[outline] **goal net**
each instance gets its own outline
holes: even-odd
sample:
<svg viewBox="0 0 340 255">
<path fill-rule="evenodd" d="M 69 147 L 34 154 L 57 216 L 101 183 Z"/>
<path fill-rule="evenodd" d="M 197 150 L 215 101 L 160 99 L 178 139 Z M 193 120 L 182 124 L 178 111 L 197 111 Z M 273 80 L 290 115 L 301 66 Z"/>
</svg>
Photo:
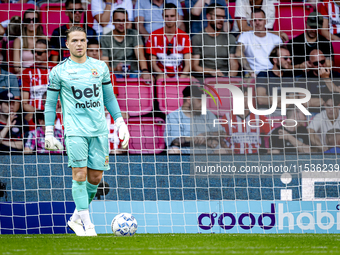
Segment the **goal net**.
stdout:
<svg viewBox="0 0 340 255">
<path fill-rule="evenodd" d="M 166 1 L 166 5 L 156 2 L 139 0 L 93 1 L 56 1 L 0 4 L 1 65 L 0 84 L 0 234 L 19 234 L 72 233 L 65 225 L 75 208 L 72 196 L 72 170 L 68 166 L 67 151 L 48 152 L 44 148 L 44 108 L 50 72 L 53 67 L 70 56 L 66 43 L 66 31 L 72 24 L 84 27 L 87 33 L 87 56 L 107 62 L 116 97 L 131 136 L 127 150 L 121 147 L 117 128 L 112 117 L 106 112 L 110 152 L 109 162 L 111 170 L 105 171 L 95 198 L 90 206 L 91 218 L 98 233 L 111 233 L 111 221 L 118 213 L 129 212 L 138 220 L 138 233 L 340 233 L 340 210 L 339 195 L 340 169 L 337 154 L 340 150 L 340 103 L 338 22 L 332 18 L 334 2 L 313 3 L 263 1 L 259 3 L 246 0 L 226 1 Z M 58 101 L 54 135 L 64 144 L 64 131 L 61 105 Z M 99 107 L 95 101 L 79 103 L 78 108 Z M 93 69 L 89 77 L 98 76 L 98 69 Z"/>
</svg>

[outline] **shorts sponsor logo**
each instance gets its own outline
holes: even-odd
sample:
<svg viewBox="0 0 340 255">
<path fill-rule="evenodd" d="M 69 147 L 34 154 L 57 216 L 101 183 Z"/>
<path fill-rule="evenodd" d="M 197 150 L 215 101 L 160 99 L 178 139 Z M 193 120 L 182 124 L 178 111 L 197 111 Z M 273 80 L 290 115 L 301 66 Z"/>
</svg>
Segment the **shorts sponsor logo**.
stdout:
<svg viewBox="0 0 340 255">
<path fill-rule="evenodd" d="M 73 160 L 73 162 L 82 162 L 87 160 L 85 159 L 82 159 L 78 160 Z"/>
<path fill-rule="evenodd" d="M 106 167 L 109 163 L 109 156 L 105 156 L 105 165 Z"/>
</svg>

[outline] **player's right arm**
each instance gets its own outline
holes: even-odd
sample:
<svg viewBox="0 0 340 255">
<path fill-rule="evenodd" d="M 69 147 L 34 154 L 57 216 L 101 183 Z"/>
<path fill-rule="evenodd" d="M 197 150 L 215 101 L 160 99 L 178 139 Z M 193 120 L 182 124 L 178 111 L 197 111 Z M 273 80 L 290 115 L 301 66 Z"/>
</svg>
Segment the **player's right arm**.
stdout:
<svg viewBox="0 0 340 255">
<path fill-rule="evenodd" d="M 48 85 L 46 101 L 45 108 L 45 126 L 46 124 L 45 133 L 45 149 L 50 150 L 63 150 L 63 147 L 61 143 L 54 136 L 54 123 L 56 116 L 56 107 L 61 86 L 61 82 L 57 72 L 57 67 L 56 67 L 54 68 L 53 68 L 49 76 L 49 85 Z"/>
</svg>

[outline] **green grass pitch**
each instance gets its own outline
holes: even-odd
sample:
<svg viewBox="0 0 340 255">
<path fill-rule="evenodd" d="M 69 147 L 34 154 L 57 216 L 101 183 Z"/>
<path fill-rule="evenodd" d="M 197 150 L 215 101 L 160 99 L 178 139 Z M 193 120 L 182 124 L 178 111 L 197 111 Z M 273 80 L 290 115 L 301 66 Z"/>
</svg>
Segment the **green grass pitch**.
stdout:
<svg viewBox="0 0 340 255">
<path fill-rule="evenodd" d="M 116 237 L 111 234 L 103 234 L 96 237 L 77 237 L 71 234 L 67 235 L 0 235 L 0 254 L 41 254 L 45 255 L 52 254 L 98 254 L 102 255 L 109 254 L 339 254 L 340 242 L 340 234 L 137 234 L 132 237 Z"/>
</svg>

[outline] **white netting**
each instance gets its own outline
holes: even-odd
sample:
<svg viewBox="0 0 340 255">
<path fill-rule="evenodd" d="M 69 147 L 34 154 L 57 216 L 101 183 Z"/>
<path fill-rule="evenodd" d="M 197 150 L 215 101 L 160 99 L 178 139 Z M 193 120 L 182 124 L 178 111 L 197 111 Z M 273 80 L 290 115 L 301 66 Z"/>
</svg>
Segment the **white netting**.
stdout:
<svg viewBox="0 0 340 255">
<path fill-rule="evenodd" d="M 90 208 L 98 233 L 109 233 L 111 221 L 117 213 L 130 212 L 137 218 L 140 233 L 197 232 L 273 233 L 290 232 L 339 232 L 339 165 L 337 155 L 340 138 L 338 71 L 339 66 L 337 29 L 340 24 L 333 14 L 333 2 L 315 3 L 290 3 L 262 0 L 262 6 L 252 6 L 248 0 L 240 0 L 209 7 L 213 1 L 169 1 L 164 12 L 162 2 L 122 0 L 110 3 L 94 0 L 90 2 L 49 2 L 0 4 L 0 32 L 2 39 L 0 86 L 1 101 L 0 116 L 0 202 L 1 233 L 66 233 L 65 223 L 74 209 L 71 186 L 72 174 L 66 152 L 49 153 L 43 149 L 44 142 L 43 113 L 49 74 L 52 66 L 69 57 L 65 34 L 70 25 L 78 22 L 87 30 L 89 56 L 105 61 L 110 69 L 115 94 L 131 134 L 128 150 L 120 149 L 116 125 L 107 113 L 106 122 L 109 130 L 111 170 L 106 172 L 96 197 Z M 58 104 L 55 134 L 62 142 L 64 137 L 61 108 Z M 177 6 L 177 11 L 171 6 L 170 2 Z M 287 106 L 286 114 L 281 114 Z"/>
</svg>

